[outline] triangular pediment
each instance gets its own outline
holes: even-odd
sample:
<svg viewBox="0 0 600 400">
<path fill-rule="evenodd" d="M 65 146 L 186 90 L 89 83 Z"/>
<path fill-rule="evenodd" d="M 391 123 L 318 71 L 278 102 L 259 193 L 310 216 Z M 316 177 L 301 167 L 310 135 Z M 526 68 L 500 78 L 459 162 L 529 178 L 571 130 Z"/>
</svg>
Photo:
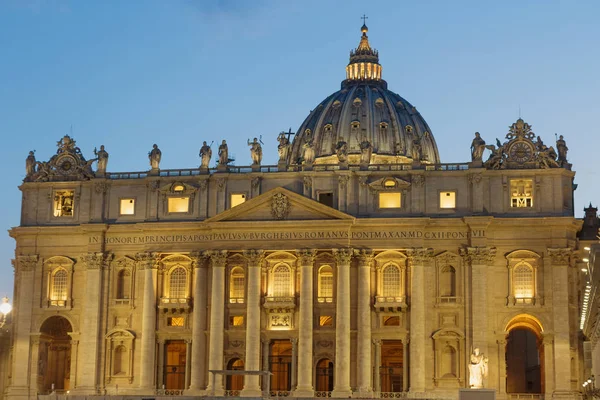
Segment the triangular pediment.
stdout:
<svg viewBox="0 0 600 400">
<path fill-rule="evenodd" d="M 302 220 L 338 220 L 353 221 L 354 217 L 293 192 L 282 187 L 278 187 L 249 200 L 244 203 L 232 208 L 206 220 L 207 223 L 237 221 L 279 221 Z"/>
</svg>

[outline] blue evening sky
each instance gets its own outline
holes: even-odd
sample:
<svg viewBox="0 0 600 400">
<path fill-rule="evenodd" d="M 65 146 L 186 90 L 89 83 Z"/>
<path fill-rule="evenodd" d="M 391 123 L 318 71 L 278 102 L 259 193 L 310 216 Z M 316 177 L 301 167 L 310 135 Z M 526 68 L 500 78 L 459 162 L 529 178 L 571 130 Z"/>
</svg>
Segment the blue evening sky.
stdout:
<svg viewBox="0 0 600 400">
<path fill-rule="evenodd" d="M 155 142 L 163 152 L 162 169 L 191 168 L 199 166 L 198 150 L 203 140 L 217 143 L 226 138 L 238 166 L 251 164 L 246 139 L 261 135 L 265 143 L 263 164 L 276 164 L 276 134 L 282 130 L 295 129 L 320 101 L 339 88 L 350 49 L 358 45 L 363 12 L 367 14 L 371 45 L 380 51 L 380 61 L 389 87 L 415 105 L 429 124 L 437 141 L 442 162 L 469 162 L 469 147 L 475 130 L 490 144 L 503 137 L 520 114 L 548 144 L 554 144 L 555 133 L 564 134 L 576 175 L 576 216 L 581 216 L 584 205 L 600 203 L 596 164 L 600 142 L 597 133 L 600 85 L 599 81 L 600 1 L 441 1 L 406 1 L 130 0 L 86 1 L 64 0 L 0 0 L 0 130 L 2 147 L 0 161 L 4 184 L 0 225 L 5 231 L 19 225 L 20 191 L 28 151 L 35 149 L 38 161 L 48 160 L 56 151 L 56 141 L 70 132 L 87 158 L 93 158 L 93 149 L 103 143 L 110 154 L 108 171 L 139 171 L 149 169 L 147 154 Z M 12 269 L 9 261 L 14 257 L 14 242 L 6 233 L 0 236 L 0 296 L 12 294 Z"/>
</svg>

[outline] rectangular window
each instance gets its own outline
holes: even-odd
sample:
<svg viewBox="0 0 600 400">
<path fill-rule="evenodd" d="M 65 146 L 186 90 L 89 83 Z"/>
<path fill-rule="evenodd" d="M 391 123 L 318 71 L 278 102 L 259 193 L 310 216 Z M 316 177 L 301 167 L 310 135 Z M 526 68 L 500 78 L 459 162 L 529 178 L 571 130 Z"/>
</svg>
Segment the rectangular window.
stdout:
<svg viewBox="0 0 600 400">
<path fill-rule="evenodd" d="M 53 209 L 53 213 L 54 217 L 73 217 L 74 201 L 74 190 L 57 190 L 54 192 Z"/>
<path fill-rule="evenodd" d="M 333 325 L 333 317 L 329 315 L 321 315 L 319 318 L 319 326 L 324 327 L 332 327 Z"/>
<path fill-rule="evenodd" d="M 333 208 L 333 193 L 331 192 L 320 192 L 322 193 L 318 193 L 318 201 L 322 204 Z"/>
<path fill-rule="evenodd" d="M 401 192 L 380 192 L 379 195 L 379 208 L 401 208 Z"/>
<path fill-rule="evenodd" d="M 440 192 L 439 204 L 441 209 L 454 209 L 456 206 L 456 192 L 452 191 L 444 191 Z"/>
<path fill-rule="evenodd" d="M 135 207 L 135 199 L 129 198 L 123 198 L 125 199 L 120 199 L 120 203 L 119 214 L 122 215 L 134 215 Z"/>
<path fill-rule="evenodd" d="M 244 326 L 244 316 L 230 316 L 230 326 L 233 327 L 240 327 Z"/>
<path fill-rule="evenodd" d="M 510 185 L 511 207 L 518 208 L 529 208 L 533 207 L 533 184 L 531 179 L 520 179 L 518 180 L 511 180 Z"/>
<path fill-rule="evenodd" d="M 167 319 L 167 326 L 174 327 L 184 327 L 185 319 L 184 317 L 170 317 L 168 318 Z"/>
<path fill-rule="evenodd" d="M 245 202 L 246 200 L 246 194 L 231 194 L 230 197 L 230 202 L 231 208 L 232 208 L 241 204 Z"/>
<path fill-rule="evenodd" d="M 168 197 L 168 213 L 187 213 L 189 210 L 189 197 Z"/>
</svg>

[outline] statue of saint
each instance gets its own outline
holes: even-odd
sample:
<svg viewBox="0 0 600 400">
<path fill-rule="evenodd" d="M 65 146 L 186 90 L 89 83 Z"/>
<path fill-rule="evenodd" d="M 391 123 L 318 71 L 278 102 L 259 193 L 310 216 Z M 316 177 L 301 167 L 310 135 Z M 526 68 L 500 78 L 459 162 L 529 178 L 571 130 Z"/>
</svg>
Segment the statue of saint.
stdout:
<svg viewBox="0 0 600 400">
<path fill-rule="evenodd" d="M 208 169 L 209 167 L 210 160 L 212 156 L 212 150 L 210 146 L 209 145 L 208 146 L 206 141 L 203 141 L 203 146 L 200 148 L 199 155 L 201 159 L 201 163 L 200 167 L 204 169 Z"/>
<path fill-rule="evenodd" d="M 249 139 L 248 138 L 247 143 L 250 147 L 251 157 L 252 161 L 252 165 L 260 165 L 262 158 L 262 149 L 261 142 L 255 137 L 251 143 Z"/>
<path fill-rule="evenodd" d="M 101 174 L 105 174 L 109 155 L 105 150 L 105 146 L 101 144 L 99 152 L 94 147 L 94 154 L 96 155 L 97 159 L 97 173 Z"/>
<path fill-rule="evenodd" d="M 564 139 L 563 135 L 560 135 L 558 140 L 556 141 L 556 145 L 558 153 L 558 157 L 557 161 L 561 166 L 567 163 L 567 154 L 568 148 Z"/>
<path fill-rule="evenodd" d="M 35 173 L 36 161 L 34 153 L 34 151 L 30 151 L 29 154 L 26 159 L 26 177 L 30 177 L 31 176 Z"/>
<path fill-rule="evenodd" d="M 149 161 L 150 159 L 150 164 L 152 169 L 155 170 L 159 169 L 159 165 L 161 160 L 161 156 L 162 154 L 160 150 L 157 145 L 158 144 L 153 144 L 153 149 L 148 153 Z"/>
<path fill-rule="evenodd" d="M 360 160 L 360 164 L 366 164 L 366 165 L 370 164 L 372 152 L 372 147 L 371 143 L 366 136 L 363 135 L 363 137 L 359 145 L 361 151 Z"/>
<path fill-rule="evenodd" d="M 469 370 L 470 377 L 469 378 L 469 386 L 472 388 L 483 388 L 483 383 L 484 379 L 487 375 L 487 370 L 488 358 L 481 354 L 479 348 L 475 348 L 472 353 L 470 357 Z"/>
<path fill-rule="evenodd" d="M 228 155 L 228 146 L 226 142 L 226 140 L 223 140 L 221 145 L 220 145 L 218 150 L 219 160 L 219 165 L 226 165 L 230 162 Z"/>
<path fill-rule="evenodd" d="M 336 150 L 336 154 L 340 163 L 344 163 L 348 161 L 348 149 L 347 142 L 341 137 L 340 137 L 338 143 L 337 141 Z"/>
<path fill-rule="evenodd" d="M 475 137 L 472 142 L 471 147 L 472 161 L 481 161 L 485 147 L 486 144 L 484 140 L 480 137 L 480 133 L 479 132 L 475 132 Z"/>
<path fill-rule="evenodd" d="M 288 138 L 285 137 L 286 133 L 282 131 L 278 136 L 277 140 L 278 140 L 279 144 L 278 146 L 279 162 L 282 162 L 286 160 L 289 151 L 290 143 Z"/>
<path fill-rule="evenodd" d="M 421 161 L 422 155 L 422 148 L 420 139 L 417 138 L 413 140 L 412 152 L 412 156 L 413 162 L 417 162 Z"/>
<path fill-rule="evenodd" d="M 311 135 L 309 134 L 306 138 L 305 142 L 303 145 L 303 163 L 307 164 L 311 164 L 314 162 L 315 156 L 315 152 L 313 144 L 313 139 Z"/>
</svg>

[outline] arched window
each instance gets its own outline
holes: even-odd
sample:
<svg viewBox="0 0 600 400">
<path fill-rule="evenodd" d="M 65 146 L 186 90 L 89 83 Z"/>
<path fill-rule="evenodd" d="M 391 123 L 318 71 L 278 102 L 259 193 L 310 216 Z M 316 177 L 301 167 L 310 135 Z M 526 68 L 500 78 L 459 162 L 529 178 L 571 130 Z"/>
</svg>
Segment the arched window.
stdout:
<svg viewBox="0 0 600 400">
<path fill-rule="evenodd" d="M 399 267 L 393 264 L 392 264 L 385 267 L 382 274 L 382 297 L 396 297 L 401 296 L 401 272 Z"/>
<path fill-rule="evenodd" d="M 287 297 L 291 296 L 291 283 L 292 285 L 291 276 L 291 270 L 289 266 L 285 265 L 280 265 L 274 268 L 273 275 L 273 297 Z"/>
<path fill-rule="evenodd" d="M 456 297 L 456 272 L 453 266 L 447 265 L 442 267 L 440 272 L 440 297 Z"/>
<path fill-rule="evenodd" d="M 131 275 L 130 271 L 124 269 L 119 271 L 117 279 L 116 298 L 119 299 L 129 299 L 131 291 Z"/>
<path fill-rule="evenodd" d="M 169 279 L 169 297 L 173 299 L 182 299 L 187 297 L 187 274 L 186 270 L 182 267 L 177 267 L 171 271 Z"/>
<path fill-rule="evenodd" d="M 113 366 L 113 375 L 123 374 L 127 374 L 127 365 L 128 359 L 127 350 L 125 346 L 122 345 L 117 347 L 114 351 Z"/>
<path fill-rule="evenodd" d="M 67 301 L 67 291 L 68 275 L 66 270 L 60 268 L 54 272 L 52 278 L 51 301 Z M 61 304 L 55 304 L 58 305 L 63 305 Z"/>
<path fill-rule="evenodd" d="M 331 302 L 333 298 L 333 270 L 331 266 L 326 265 L 319 269 L 318 280 L 318 302 Z"/>
<path fill-rule="evenodd" d="M 524 262 L 518 264 L 514 267 L 513 274 L 513 283 L 514 295 L 515 299 L 529 299 L 534 297 L 534 272 L 532 266 Z"/>
<path fill-rule="evenodd" d="M 244 271 L 241 267 L 236 267 L 231 270 L 230 277 L 230 303 L 244 303 L 245 287 L 245 276 Z"/>
</svg>

